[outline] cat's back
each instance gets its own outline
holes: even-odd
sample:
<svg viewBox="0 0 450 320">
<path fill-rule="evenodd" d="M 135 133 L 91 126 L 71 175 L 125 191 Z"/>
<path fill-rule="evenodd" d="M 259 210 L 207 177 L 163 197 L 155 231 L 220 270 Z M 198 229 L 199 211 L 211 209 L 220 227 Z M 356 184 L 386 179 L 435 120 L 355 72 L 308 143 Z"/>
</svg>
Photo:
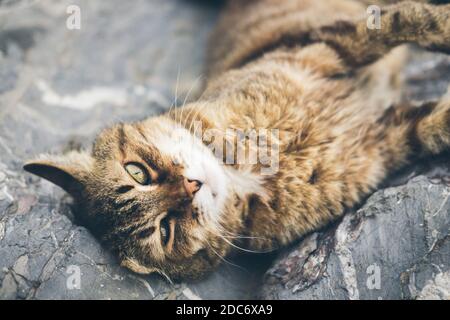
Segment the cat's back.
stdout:
<svg viewBox="0 0 450 320">
<path fill-rule="evenodd" d="M 384 108 L 397 99 L 402 85 L 397 76 L 406 59 L 405 49 L 398 50 L 352 77 L 340 76 L 345 73 L 342 61 L 335 51 L 324 43 L 310 43 L 303 45 L 301 35 L 337 20 L 353 20 L 366 15 L 366 7 L 361 1 L 347 0 L 252 0 L 248 1 L 229 1 L 223 12 L 212 38 L 209 56 L 209 78 L 208 85 L 203 97 L 225 96 L 227 109 L 236 115 L 236 125 L 267 126 L 276 125 L 294 133 L 300 126 L 305 125 L 303 119 L 313 119 L 316 127 L 323 125 L 325 131 L 331 118 L 337 127 L 357 126 L 372 116 L 376 117 Z M 254 119 L 251 124 L 239 122 L 241 118 Z"/>
<path fill-rule="evenodd" d="M 305 35 L 311 30 L 338 20 L 343 20 L 360 16 L 366 11 L 364 5 L 357 1 L 350 0 L 257 0 L 241 1 L 231 0 L 227 4 L 222 13 L 217 26 L 211 37 L 208 59 L 208 73 L 210 77 L 215 77 L 230 69 L 237 68 L 260 58 L 265 54 L 281 48 L 292 48 L 301 49 L 303 40 L 301 35 Z"/>
</svg>

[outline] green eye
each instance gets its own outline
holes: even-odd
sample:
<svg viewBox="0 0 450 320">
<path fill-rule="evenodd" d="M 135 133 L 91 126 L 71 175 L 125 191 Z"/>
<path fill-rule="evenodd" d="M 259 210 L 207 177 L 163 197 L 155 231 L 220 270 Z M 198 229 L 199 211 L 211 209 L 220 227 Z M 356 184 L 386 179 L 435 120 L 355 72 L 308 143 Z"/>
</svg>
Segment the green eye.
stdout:
<svg viewBox="0 0 450 320">
<path fill-rule="evenodd" d="M 135 163 L 132 163 L 125 165 L 125 169 L 132 178 L 137 182 L 142 185 L 146 185 L 150 184 L 150 177 L 148 171 L 141 165 Z"/>
</svg>

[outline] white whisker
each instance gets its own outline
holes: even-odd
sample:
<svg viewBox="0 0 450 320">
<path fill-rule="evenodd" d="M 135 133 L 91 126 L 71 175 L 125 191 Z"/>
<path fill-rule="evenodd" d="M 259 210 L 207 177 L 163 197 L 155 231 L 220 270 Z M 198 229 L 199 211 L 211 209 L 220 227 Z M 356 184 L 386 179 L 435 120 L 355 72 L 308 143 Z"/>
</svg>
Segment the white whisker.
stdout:
<svg viewBox="0 0 450 320">
<path fill-rule="evenodd" d="M 199 75 L 193 83 L 186 96 L 183 103 L 183 107 L 184 107 L 192 91 L 192 90 L 196 85 L 199 80 L 203 78 L 203 75 Z M 183 126 L 186 127 L 186 125 L 190 115 L 191 115 L 194 108 L 192 108 L 186 116 L 186 118 L 184 122 Z"/>
<path fill-rule="evenodd" d="M 232 242 L 220 235 L 217 235 L 220 237 L 226 242 L 233 247 L 244 252 L 252 253 L 256 253 L 260 254 L 265 253 L 269 253 L 275 251 L 275 250 L 257 251 L 243 248 L 236 245 L 232 243 Z"/>
<path fill-rule="evenodd" d="M 227 264 L 231 265 L 232 266 L 240 269 L 247 273 L 249 272 L 248 270 L 243 267 L 233 263 L 229 261 L 222 256 L 214 250 L 214 249 L 208 242 L 208 245 L 213 252 L 215 254 L 223 261 Z"/>
</svg>

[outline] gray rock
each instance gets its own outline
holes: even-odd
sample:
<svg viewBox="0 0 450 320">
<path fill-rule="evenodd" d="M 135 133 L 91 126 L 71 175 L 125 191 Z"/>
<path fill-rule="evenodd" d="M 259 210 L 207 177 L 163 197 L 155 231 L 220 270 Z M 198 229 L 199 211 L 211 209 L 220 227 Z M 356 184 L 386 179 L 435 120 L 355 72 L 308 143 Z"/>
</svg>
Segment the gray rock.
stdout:
<svg viewBox="0 0 450 320">
<path fill-rule="evenodd" d="M 103 249 L 87 230 L 74 224 L 71 219 L 70 200 L 61 190 L 47 182 L 24 173 L 21 168 L 24 161 L 42 152 L 59 152 L 73 146 L 88 146 L 100 129 L 114 122 L 143 118 L 164 111 L 175 101 L 181 104 L 190 88 L 194 95 L 202 72 L 206 40 L 219 8 L 207 3 L 183 0 L 88 1 L 34 0 L 1 0 L 0 6 L 0 299 L 181 299 L 214 298 L 229 299 L 262 297 L 269 298 L 441 298 L 448 297 L 449 266 L 448 219 L 448 202 L 444 202 L 445 184 L 432 185 L 423 177 L 411 181 L 399 180 L 400 187 L 381 191 L 374 195 L 361 210 L 323 232 L 311 235 L 297 246 L 282 254 L 267 274 L 261 287 L 261 279 L 271 261 L 271 257 L 240 256 L 225 264 L 208 278 L 196 283 L 171 283 L 157 276 L 142 277 L 119 267 L 115 258 Z M 448 85 L 450 60 L 446 57 L 420 53 L 407 70 L 408 84 L 407 96 L 417 99 L 433 98 L 443 93 Z M 81 10 L 81 30 L 66 28 L 67 6 L 77 4 Z M 381 273 L 381 289 L 370 290 L 365 286 L 369 264 L 379 266 Z"/>
<path fill-rule="evenodd" d="M 266 274 L 261 292 L 262 297 L 268 299 L 382 299 L 449 298 L 450 240 L 450 187 L 444 183 L 434 184 L 426 176 L 420 176 L 410 180 L 407 184 L 378 191 L 368 199 L 364 206 L 356 212 L 347 214 L 340 223 L 325 231 L 311 234 L 297 246 L 278 258 Z"/>
</svg>

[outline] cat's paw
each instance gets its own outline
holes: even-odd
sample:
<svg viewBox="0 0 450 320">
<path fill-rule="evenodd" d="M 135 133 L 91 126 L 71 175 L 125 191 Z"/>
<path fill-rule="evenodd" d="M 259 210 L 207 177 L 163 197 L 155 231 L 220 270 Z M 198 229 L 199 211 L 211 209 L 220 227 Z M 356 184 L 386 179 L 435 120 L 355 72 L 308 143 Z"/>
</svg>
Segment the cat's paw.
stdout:
<svg viewBox="0 0 450 320">
<path fill-rule="evenodd" d="M 417 124 L 417 131 L 418 137 L 421 141 L 426 153 L 433 154 L 439 154 L 450 150 L 450 97 L 444 97 L 442 100 L 435 104 L 433 112 L 432 112 Z"/>
</svg>

